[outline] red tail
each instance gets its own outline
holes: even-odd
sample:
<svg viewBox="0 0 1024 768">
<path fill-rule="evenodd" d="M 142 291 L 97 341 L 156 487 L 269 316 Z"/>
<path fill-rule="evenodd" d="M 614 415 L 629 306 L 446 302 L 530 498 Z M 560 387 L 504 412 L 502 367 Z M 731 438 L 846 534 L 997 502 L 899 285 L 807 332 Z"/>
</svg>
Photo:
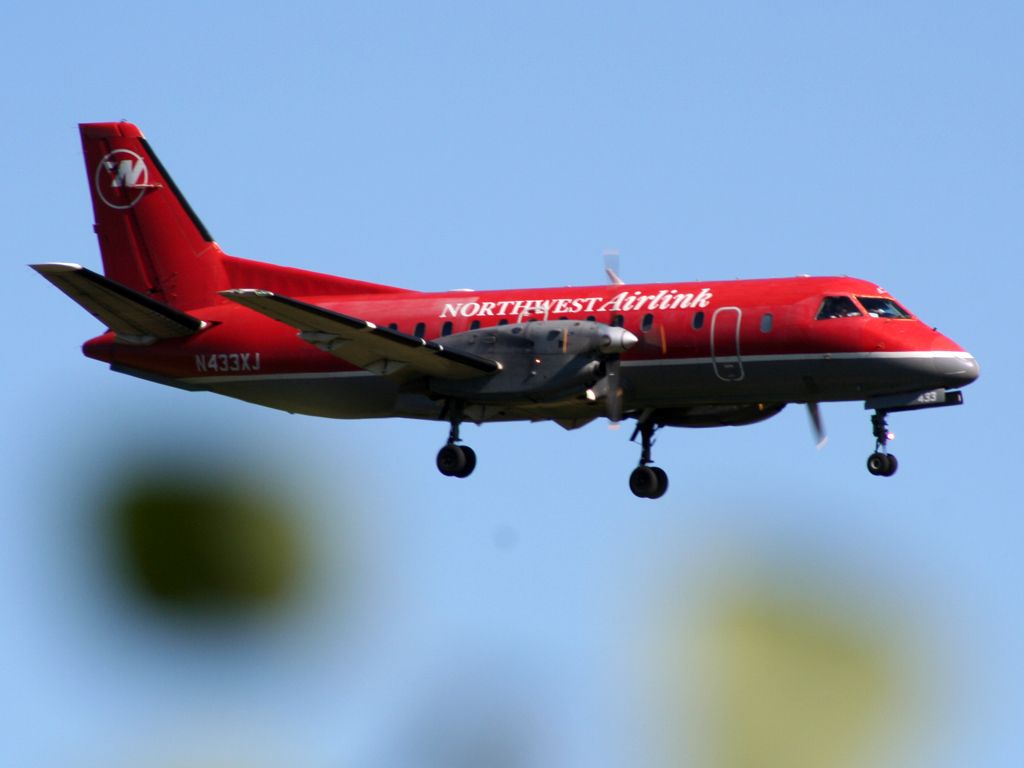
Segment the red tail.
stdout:
<svg viewBox="0 0 1024 768">
<path fill-rule="evenodd" d="M 228 256 L 221 250 L 184 198 L 138 128 L 130 122 L 80 124 L 80 128 L 105 276 L 170 306 L 185 310 L 227 302 L 218 292 L 234 288 L 261 288 L 293 296 L 398 292 L 404 289 Z"/>
<path fill-rule="evenodd" d="M 217 291 L 227 287 L 222 252 L 181 194 L 138 128 L 133 124 L 122 122 L 85 124 L 80 125 L 86 168 L 91 188 L 98 237 L 106 276 L 174 307 L 185 309 L 214 304 Z"/>
</svg>

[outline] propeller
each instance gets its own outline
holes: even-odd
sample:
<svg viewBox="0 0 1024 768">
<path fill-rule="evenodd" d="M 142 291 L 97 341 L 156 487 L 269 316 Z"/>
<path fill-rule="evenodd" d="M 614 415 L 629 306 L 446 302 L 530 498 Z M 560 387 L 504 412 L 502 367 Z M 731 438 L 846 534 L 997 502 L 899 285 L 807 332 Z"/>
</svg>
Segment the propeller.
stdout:
<svg viewBox="0 0 1024 768">
<path fill-rule="evenodd" d="M 630 331 L 618 326 L 607 326 L 601 330 L 600 349 L 604 352 L 603 359 L 604 374 L 590 392 L 595 398 L 601 396 L 605 399 L 607 417 L 614 424 L 622 420 L 623 412 L 623 393 L 620 374 L 621 352 L 630 349 L 639 342 L 639 338 Z"/>
<path fill-rule="evenodd" d="M 619 252 L 616 250 L 605 250 L 603 253 L 605 267 L 605 271 L 611 283 L 617 285 L 624 285 L 625 283 L 619 275 Z"/>
<path fill-rule="evenodd" d="M 606 406 L 608 419 L 614 424 L 622 420 L 622 397 L 623 393 L 620 380 L 620 355 L 614 355 L 605 362 L 606 372 L 604 379 L 607 389 L 606 396 Z"/>
<path fill-rule="evenodd" d="M 824 426 L 818 402 L 807 402 L 808 411 L 815 437 L 817 441 L 816 448 L 821 449 L 827 443 L 828 439 Z"/>
<path fill-rule="evenodd" d="M 606 356 L 603 361 L 604 375 L 586 392 L 588 399 L 593 400 L 603 398 L 605 402 L 606 414 L 613 427 L 617 427 L 622 418 L 623 406 L 623 392 L 620 377 L 620 358 L 618 354 Z"/>
</svg>

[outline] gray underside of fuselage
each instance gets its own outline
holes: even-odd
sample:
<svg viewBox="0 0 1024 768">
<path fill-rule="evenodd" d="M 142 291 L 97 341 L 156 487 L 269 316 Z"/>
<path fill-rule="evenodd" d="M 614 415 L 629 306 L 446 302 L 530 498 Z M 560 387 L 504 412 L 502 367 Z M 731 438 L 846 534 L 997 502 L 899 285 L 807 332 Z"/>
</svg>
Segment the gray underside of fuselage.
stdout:
<svg viewBox="0 0 1024 768">
<path fill-rule="evenodd" d="M 925 354 L 909 353 L 902 355 L 799 356 L 728 359 L 625 361 L 622 368 L 625 412 L 634 413 L 650 409 L 684 409 L 691 406 L 768 403 L 856 401 L 879 395 L 958 386 L 971 382 L 976 374 L 960 357 L 936 358 Z M 341 419 L 396 417 L 431 419 L 447 418 L 444 401 L 422 392 L 404 391 L 395 380 L 367 372 L 223 377 L 190 380 L 188 388 L 205 390 L 289 412 Z M 582 391 L 579 396 L 554 403 L 466 403 L 465 417 L 476 422 L 549 419 L 584 421 L 606 415 L 604 403 L 587 400 Z"/>
</svg>

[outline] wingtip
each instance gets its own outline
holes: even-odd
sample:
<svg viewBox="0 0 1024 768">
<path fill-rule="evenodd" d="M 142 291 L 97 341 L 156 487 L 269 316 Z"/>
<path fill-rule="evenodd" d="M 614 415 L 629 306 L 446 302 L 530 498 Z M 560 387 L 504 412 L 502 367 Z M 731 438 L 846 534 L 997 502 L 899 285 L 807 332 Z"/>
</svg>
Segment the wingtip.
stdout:
<svg viewBox="0 0 1024 768">
<path fill-rule="evenodd" d="M 28 266 L 41 274 L 56 274 L 72 272 L 77 272 L 83 270 L 84 266 L 74 263 L 59 263 L 55 262 L 51 263 L 29 264 Z"/>
</svg>

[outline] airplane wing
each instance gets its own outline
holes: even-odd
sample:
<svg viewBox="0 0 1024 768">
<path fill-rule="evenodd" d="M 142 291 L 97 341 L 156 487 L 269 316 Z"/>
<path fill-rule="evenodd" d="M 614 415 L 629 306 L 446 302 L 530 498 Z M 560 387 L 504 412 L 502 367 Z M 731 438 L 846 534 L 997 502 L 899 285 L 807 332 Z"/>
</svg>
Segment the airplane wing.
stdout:
<svg viewBox="0 0 1024 768">
<path fill-rule="evenodd" d="M 77 264 L 61 263 L 30 264 L 35 270 L 116 333 L 121 340 L 129 343 L 146 344 L 161 339 L 184 337 L 195 333 L 204 327 L 204 321 L 155 300 L 148 296 Z"/>
<path fill-rule="evenodd" d="M 384 327 L 380 327 L 371 322 L 343 314 L 268 291 L 255 289 L 233 289 L 220 292 L 227 298 L 297 329 L 301 338 L 334 355 L 362 368 L 384 375 L 408 368 L 420 374 L 442 378 L 470 378 L 494 373 L 502 369 L 499 362 L 473 354 L 449 349 L 440 344 Z"/>
</svg>

